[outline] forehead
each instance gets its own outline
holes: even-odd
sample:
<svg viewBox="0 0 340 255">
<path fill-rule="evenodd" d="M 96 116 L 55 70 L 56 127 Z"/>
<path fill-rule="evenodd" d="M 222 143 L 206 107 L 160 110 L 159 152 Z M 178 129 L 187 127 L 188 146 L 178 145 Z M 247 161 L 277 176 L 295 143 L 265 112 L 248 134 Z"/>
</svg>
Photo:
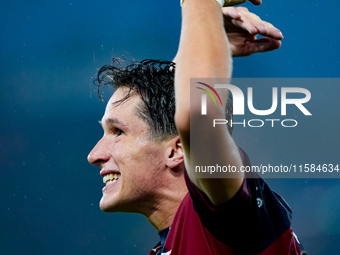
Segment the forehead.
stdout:
<svg viewBox="0 0 340 255">
<path fill-rule="evenodd" d="M 112 96 L 107 104 L 104 115 L 101 122 L 105 124 L 108 120 L 113 119 L 121 120 L 121 122 L 128 122 L 132 120 L 138 119 L 137 114 L 138 109 L 138 105 L 142 102 L 141 98 L 135 93 L 132 92 L 129 97 L 121 102 L 119 101 L 126 97 L 128 93 L 129 89 L 125 88 L 118 88 Z"/>
</svg>

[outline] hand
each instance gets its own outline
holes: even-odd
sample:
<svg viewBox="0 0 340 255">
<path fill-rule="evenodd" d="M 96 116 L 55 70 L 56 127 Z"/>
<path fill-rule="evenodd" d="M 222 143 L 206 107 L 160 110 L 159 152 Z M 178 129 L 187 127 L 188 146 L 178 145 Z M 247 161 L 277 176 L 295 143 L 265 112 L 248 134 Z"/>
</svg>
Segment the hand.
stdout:
<svg viewBox="0 0 340 255">
<path fill-rule="evenodd" d="M 225 2 L 224 6 L 233 6 L 241 4 L 245 2 L 247 2 L 247 0 L 225 0 Z M 262 2 L 262 0 L 248 0 L 255 5 L 260 5 Z"/>
<path fill-rule="evenodd" d="M 229 41 L 231 50 L 234 57 L 241 56 L 248 56 L 254 53 L 260 52 L 264 52 L 274 50 L 280 48 L 283 36 L 279 29 L 275 28 L 272 24 L 261 20 L 261 18 L 254 14 L 248 11 L 248 9 L 244 7 L 224 7 L 222 10 L 224 18 L 224 25 Z M 260 39 L 256 39 L 258 35 L 266 36 Z"/>
</svg>

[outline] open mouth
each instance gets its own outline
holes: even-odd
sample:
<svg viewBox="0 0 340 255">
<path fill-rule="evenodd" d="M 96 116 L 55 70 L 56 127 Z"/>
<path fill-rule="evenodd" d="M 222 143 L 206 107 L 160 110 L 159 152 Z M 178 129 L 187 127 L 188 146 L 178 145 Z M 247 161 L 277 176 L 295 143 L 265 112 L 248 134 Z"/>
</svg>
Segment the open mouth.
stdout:
<svg viewBox="0 0 340 255">
<path fill-rule="evenodd" d="M 117 173 L 110 173 L 103 176 L 103 183 L 106 183 L 106 187 L 107 186 L 114 183 L 115 182 L 120 178 L 121 174 Z"/>
</svg>

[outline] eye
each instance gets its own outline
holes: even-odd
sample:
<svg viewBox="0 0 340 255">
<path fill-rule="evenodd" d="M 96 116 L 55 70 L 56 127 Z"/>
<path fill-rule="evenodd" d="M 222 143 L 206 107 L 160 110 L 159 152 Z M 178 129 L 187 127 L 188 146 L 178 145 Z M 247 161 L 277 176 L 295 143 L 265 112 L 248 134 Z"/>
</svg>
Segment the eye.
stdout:
<svg viewBox="0 0 340 255">
<path fill-rule="evenodd" d="M 116 134 L 119 136 L 124 134 L 124 132 L 120 129 L 117 128 L 116 130 Z"/>
<path fill-rule="evenodd" d="M 123 130 L 119 129 L 120 128 L 113 127 L 111 130 L 111 132 L 114 136 L 118 136 L 117 137 L 122 135 L 125 134 Z"/>
</svg>

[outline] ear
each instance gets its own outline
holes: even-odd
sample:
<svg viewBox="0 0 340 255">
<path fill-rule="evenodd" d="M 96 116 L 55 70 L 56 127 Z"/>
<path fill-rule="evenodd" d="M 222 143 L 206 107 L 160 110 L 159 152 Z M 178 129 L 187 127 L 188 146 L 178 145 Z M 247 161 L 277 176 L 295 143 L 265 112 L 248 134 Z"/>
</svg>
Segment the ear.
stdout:
<svg viewBox="0 0 340 255">
<path fill-rule="evenodd" d="M 180 141 L 180 140 L 179 136 L 177 136 L 168 141 L 167 157 L 166 165 L 170 168 L 172 168 L 172 169 L 184 162 L 184 152 L 182 144 Z"/>
</svg>

